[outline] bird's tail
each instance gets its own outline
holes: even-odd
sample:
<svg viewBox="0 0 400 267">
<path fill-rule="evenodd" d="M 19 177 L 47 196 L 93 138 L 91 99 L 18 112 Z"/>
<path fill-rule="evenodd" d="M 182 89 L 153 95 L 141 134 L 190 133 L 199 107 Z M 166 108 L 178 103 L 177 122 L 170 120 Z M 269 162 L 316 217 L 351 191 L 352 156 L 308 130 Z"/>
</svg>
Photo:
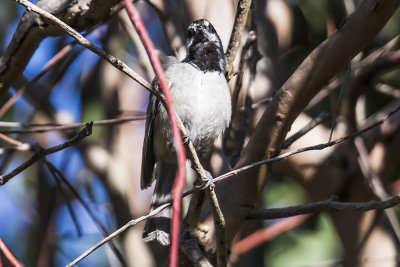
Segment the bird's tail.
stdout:
<svg viewBox="0 0 400 267">
<path fill-rule="evenodd" d="M 170 222 L 172 210 L 170 205 L 163 210 L 159 213 L 152 217 L 147 220 L 143 232 L 142 237 L 145 242 L 156 241 L 164 246 L 168 246 L 170 243 Z M 175 178 L 177 168 L 172 164 L 165 166 L 165 164 L 159 164 L 158 162 L 156 169 L 156 184 L 153 195 L 150 209 L 151 211 L 163 204 L 164 204 L 172 200 L 172 196 L 171 193 Z"/>
</svg>

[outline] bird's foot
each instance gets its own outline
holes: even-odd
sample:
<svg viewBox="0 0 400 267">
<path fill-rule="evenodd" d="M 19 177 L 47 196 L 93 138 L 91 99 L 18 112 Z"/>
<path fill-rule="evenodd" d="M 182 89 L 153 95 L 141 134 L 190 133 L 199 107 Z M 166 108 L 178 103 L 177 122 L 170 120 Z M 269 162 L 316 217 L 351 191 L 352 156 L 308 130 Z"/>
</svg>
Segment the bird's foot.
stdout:
<svg viewBox="0 0 400 267">
<path fill-rule="evenodd" d="M 201 190 L 203 190 L 211 186 L 212 184 L 213 186 L 213 178 L 210 172 L 209 172 L 205 170 L 205 174 L 206 174 L 207 181 L 203 182 L 202 184 L 196 185 L 197 188 Z"/>
<path fill-rule="evenodd" d="M 190 136 L 188 133 L 187 135 L 183 137 L 183 142 L 185 145 L 189 143 L 191 140 Z"/>
</svg>

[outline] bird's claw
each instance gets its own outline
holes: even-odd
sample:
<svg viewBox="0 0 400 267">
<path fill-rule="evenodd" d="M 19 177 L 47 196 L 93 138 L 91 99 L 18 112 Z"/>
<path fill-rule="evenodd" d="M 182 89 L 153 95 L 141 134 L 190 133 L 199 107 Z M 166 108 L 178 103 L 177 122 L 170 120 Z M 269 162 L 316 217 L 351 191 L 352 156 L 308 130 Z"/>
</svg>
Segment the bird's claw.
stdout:
<svg viewBox="0 0 400 267">
<path fill-rule="evenodd" d="M 187 135 L 183 137 L 183 142 L 184 144 L 188 144 L 191 140 L 190 136 L 188 135 Z"/>
<path fill-rule="evenodd" d="M 197 185 L 196 187 L 201 190 L 203 190 L 211 186 L 212 184 L 213 186 L 213 178 L 211 174 L 209 173 L 211 172 L 205 171 L 207 179 L 208 180 L 204 183 L 200 185 Z"/>
</svg>

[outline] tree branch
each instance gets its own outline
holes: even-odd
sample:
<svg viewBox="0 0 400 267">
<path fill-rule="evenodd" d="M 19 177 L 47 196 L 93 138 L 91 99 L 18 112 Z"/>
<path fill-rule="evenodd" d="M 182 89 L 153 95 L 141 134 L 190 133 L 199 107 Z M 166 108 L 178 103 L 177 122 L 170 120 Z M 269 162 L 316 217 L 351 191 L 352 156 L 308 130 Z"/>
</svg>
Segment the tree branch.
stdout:
<svg viewBox="0 0 400 267">
<path fill-rule="evenodd" d="M 239 0 L 237 7 L 235 21 L 232 31 L 226 54 L 227 62 L 227 75 L 228 79 L 232 75 L 233 67 L 233 62 L 235 58 L 240 45 L 241 40 L 241 36 L 247 21 L 247 19 L 252 2 L 252 0 Z"/>
<path fill-rule="evenodd" d="M 239 168 L 260 160 L 271 157 L 277 154 L 283 141 L 293 122 L 319 90 L 325 84 L 356 54 L 378 33 L 397 9 L 400 4 L 400 0 L 364 0 L 356 11 L 348 17 L 342 27 L 334 33 L 311 53 L 302 63 L 276 94 L 273 101 L 269 104 L 262 116 L 253 134 L 235 167 Z M 254 204 L 258 201 L 268 172 L 266 167 L 250 169 L 237 175 L 217 188 L 224 214 L 227 218 L 227 237 L 230 243 L 244 222 L 245 215 L 241 209 L 231 209 L 245 204 L 249 205 Z M 240 188 L 241 192 L 233 197 L 231 192 L 235 192 Z M 356 33 L 358 38 L 353 38 Z"/>
<path fill-rule="evenodd" d="M 372 210 L 381 210 L 391 208 L 395 206 L 400 204 L 400 194 L 386 200 L 382 201 L 360 202 L 342 202 L 338 201 L 333 198 L 321 201 L 306 204 L 302 205 L 293 206 L 285 208 L 278 208 L 268 209 L 254 210 L 250 211 L 246 217 L 246 219 L 256 220 L 265 220 L 283 218 L 304 214 L 312 213 L 331 210 L 336 211 L 357 211 L 364 212 Z"/>
<path fill-rule="evenodd" d="M 70 267 L 76 264 L 100 247 L 131 227 L 142 221 L 143 221 L 157 214 L 167 207 L 171 205 L 171 203 L 167 203 L 158 207 L 148 214 L 144 216 L 142 216 L 137 219 L 132 220 L 114 232 L 98 243 L 92 247 L 82 254 L 77 258 L 66 266 L 66 267 Z"/>
<path fill-rule="evenodd" d="M 256 210 L 247 208 L 242 208 L 246 213 L 245 219 L 250 220 L 262 220 L 282 218 L 322 211 L 332 210 L 339 211 L 353 210 L 354 211 L 367 211 L 377 209 L 385 209 L 393 207 L 400 204 L 400 194 L 384 201 L 362 202 L 342 202 L 338 201 L 333 198 L 327 200 L 283 208 L 267 209 Z M 171 205 L 170 202 L 162 205 L 146 215 L 130 221 L 120 228 L 89 249 L 65 267 L 71 267 L 114 238 L 131 227 L 142 221 L 143 221 L 157 214 L 167 207 Z M 192 193 L 199 189 L 193 189 L 183 194 L 184 197 Z"/>
<path fill-rule="evenodd" d="M 324 112 L 314 118 L 301 129 L 297 132 L 295 133 L 291 136 L 287 138 L 286 138 L 281 147 L 282 149 L 286 149 L 297 140 L 306 134 L 317 126 L 321 124 L 323 121 L 329 117 L 329 114 Z"/>
<path fill-rule="evenodd" d="M 32 165 L 41 159 L 48 155 L 59 151 L 74 145 L 86 137 L 92 135 L 92 129 L 93 123 L 86 123 L 86 127 L 81 130 L 76 136 L 62 144 L 46 149 L 39 146 L 33 156 L 29 159 L 10 172 L 6 174 L 0 176 L 0 186 L 5 184 L 11 179 Z"/>
<path fill-rule="evenodd" d="M 0 237 L 0 251 L 3 252 L 4 255 L 14 267 L 23 267 L 23 266 L 14 255 L 11 251 L 6 245 L 2 239 Z M 1 265 L 1 261 L 0 263 Z"/>
<path fill-rule="evenodd" d="M 27 10 L 22 17 L 10 43 L 4 53 L 0 58 L 0 96 L 4 95 L 8 89 L 22 73 L 25 67 L 42 40 L 48 36 L 55 36 L 63 34 L 59 27 L 42 18 L 36 14 L 32 13 Z M 52 14 L 56 14 L 56 16 L 77 30 L 81 31 L 89 29 L 95 25 L 106 20 L 110 16 L 112 8 L 121 0 L 78 0 L 74 1 L 66 0 L 41 0 L 36 2 L 36 5 Z"/>
<path fill-rule="evenodd" d="M 75 129 L 87 125 L 83 122 L 68 124 L 25 124 L 17 122 L 4 122 L 0 121 L 0 127 L 8 127 L 13 128 L 15 127 L 23 129 L 7 130 L 0 130 L 0 134 L 22 134 L 39 133 L 43 133 L 51 131 L 66 131 Z M 105 120 L 94 121 L 92 126 L 101 126 L 114 125 L 126 123 L 134 121 L 143 120 L 147 117 L 143 114 L 139 114 L 135 116 L 129 116 Z"/>
<path fill-rule="evenodd" d="M 368 156 L 368 151 L 365 144 L 364 140 L 360 137 L 355 137 L 354 144 L 358 154 L 358 162 L 362 173 L 365 178 L 368 182 L 370 186 L 376 197 L 380 200 L 385 200 L 389 197 L 385 189 L 381 179 L 372 168 Z M 398 241 L 400 240 L 400 227 L 399 222 L 393 210 L 391 209 L 386 209 L 385 213 L 390 223 Z"/>
<path fill-rule="evenodd" d="M 329 142 L 301 148 L 294 150 L 286 152 L 275 157 L 270 158 L 252 163 L 247 165 L 233 170 L 229 172 L 219 176 L 214 179 L 214 184 L 228 178 L 236 175 L 242 172 L 256 167 L 274 162 L 283 160 L 291 156 L 308 151 L 317 150 L 321 150 L 338 144 L 347 141 L 351 140 L 356 137 L 361 135 L 382 124 L 388 119 L 400 110 L 400 105 L 398 107 L 388 113 L 388 114 L 378 121 L 367 127 L 357 132 L 347 136 L 339 138 L 335 140 Z"/>
<path fill-rule="evenodd" d="M 274 239 L 274 238 L 295 228 L 304 223 L 305 220 L 311 216 L 308 214 L 306 215 L 298 215 L 293 217 L 285 218 L 269 226 L 259 230 L 244 238 L 235 244 L 232 250 L 232 254 L 236 256 L 242 255 L 247 253 L 251 250 L 260 245 L 270 240 Z"/>
<path fill-rule="evenodd" d="M 48 19 L 60 27 L 64 31 L 76 40 L 77 43 L 87 48 L 101 57 L 136 81 L 152 93 L 158 96 L 158 92 L 154 91 L 149 83 L 137 73 L 124 63 L 113 56 L 106 53 L 105 51 L 93 44 L 71 27 L 53 15 L 39 7 L 33 4 L 26 0 L 14 0 L 24 6 L 29 10 L 34 12 Z"/>
<path fill-rule="evenodd" d="M 77 42 L 105 59 L 118 69 L 120 70 L 138 82 L 148 90 L 155 95 L 165 104 L 164 98 L 156 91 L 152 89 L 151 85 L 135 72 L 126 65 L 126 64 L 112 56 L 107 54 L 101 49 L 94 45 L 73 29 L 54 16 L 31 3 L 25 0 L 15 0 L 19 3 L 25 6 L 31 10 L 45 17 L 61 27 L 66 32 L 72 36 Z M 224 225 L 224 221 L 221 210 L 216 202 L 211 200 L 217 200 L 214 191 L 213 186 L 210 186 L 206 191 L 211 203 L 215 211 L 214 215 L 221 215 L 221 217 L 215 217 L 216 228 L 221 230 L 216 232 L 222 234 L 217 234 L 217 240 L 221 238 L 225 239 L 225 235 L 222 229 Z M 187 145 L 189 150 L 192 151 L 191 159 L 193 160 L 194 164 L 198 170 L 199 176 L 203 184 L 207 180 L 207 176 L 199 161 L 193 146 L 190 141 Z M 180 130 L 184 136 L 187 136 L 186 132 L 180 119 L 177 120 Z M 226 249 L 223 248 L 224 253 L 226 256 Z M 224 241 L 219 243 L 224 244 Z"/>
</svg>

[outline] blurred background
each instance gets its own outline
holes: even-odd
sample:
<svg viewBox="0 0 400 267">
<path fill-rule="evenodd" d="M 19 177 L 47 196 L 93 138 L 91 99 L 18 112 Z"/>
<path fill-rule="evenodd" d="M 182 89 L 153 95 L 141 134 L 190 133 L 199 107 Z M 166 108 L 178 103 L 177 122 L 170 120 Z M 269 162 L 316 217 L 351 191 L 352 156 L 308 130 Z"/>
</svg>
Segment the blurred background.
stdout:
<svg viewBox="0 0 400 267">
<path fill-rule="evenodd" d="M 127 119 L 93 126 L 93 134 L 74 146 L 48 156 L 15 177 L 0 188 L 0 238 L 25 266 L 64 266 L 103 238 L 105 231 L 111 233 L 132 219 L 147 213 L 153 188 L 143 191 L 139 190 L 141 153 L 144 130 L 144 119 L 149 93 L 138 84 L 87 49 L 76 44 L 46 75 L 33 85 L 28 87 L 23 94 L 0 120 L 0 132 L 23 143 L 33 144 L 37 143 L 46 148 L 61 144 L 75 135 L 80 128 L 65 130 L 53 129 L 31 134 L 28 130 L 82 122 Z M 344 19 L 357 8 L 360 1 L 342 0 L 265 0 L 256 2 L 243 37 L 243 45 L 250 29 L 257 30 L 257 46 L 262 58 L 255 63 L 255 73 L 250 67 L 245 70 L 243 86 L 252 94 L 241 91 L 236 109 L 240 111 L 248 104 L 246 97 L 251 97 L 252 109 L 251 119 L 244 124 L 248 129 L 246 141 L 268 101 L 311 51 L 344 23 Z M 339 266 L 344 252 L 340 238 L 330 216 L 322 212 L 308 217 L 289 231 L 285 231 L 249 252 L 249 261 L 237 262 L 237 266 L 290 266 Z M 184 58 L 184 30 L 191 21 L 205 17 L 212 22 L 220 35 L 226 49 L 234 19 L 237 1 L 219 0 L 215 1 L 163 1 L 169 5 L 163 6 L 157 1 L 138 1 L 137 6 L 154 43 L 163 53 Z M 126 16 L 126 12 L 122 10 L 88 32 L 88 39 L 123 61 L 150 82 L 154 75 L 138 38 Z M 122 266 L 114 250 L 119 250 L 128 266 L 153 266 L 157 264 L 151 252 L 141 238 L 142 223 L 114 239 L 115 248 L 104 245 L 76 266 Z M 263 207 L 281 207 L 300 204 L 317 198 L 307 186 L 280 170 L 279 166 L 274 168 L 264 191 Z M 396 89 L 400 87 L 399 69 L 391 68 L 374 77 L 358 100 L 357 119 L 362 122 L 394 101 L 395 97 L 376 90 L 377 85 L 386 85 Z M 294 129 L 298 129 L 311 118 L 324 112 L 338 117 L 334 138 L 342 136 L 346 131 L 337 113 L 344 78 L 348 72 L 344 69 L 335 82 L 323 89 L 320 98 L 307 108 Z M 67 36 L 45 38 L 30 60 L 23 74 L 26 80 L 32 80 L 51 58 L 74 39 Z M 0 54 L 7 48 L 25 9 L 12 0 L 2 0 L 0 4 Z M 373 51 L 379 49 L 399 34 L 400 16 L 398 10 L 379 35 L 355 59 L 354 64 L 363 60 Z M 0 140 L 0 169 L 2 175 L 12 170 L 32 155 L 30 151 L 19 151 L 8 142 Z M 400 191 L 397 181 L 400 169 L 398 164 L 385 180 L 390 195 Z M 283 221 L 271 220 L 256 223 L 250 232 Z M 0 99 L 1 107 L 17 91 L 18 87 L 11 87 L 7 96 Z M 232 162 L 236 159 L 228 140 L 226 152 Z M 299 146 L 318 144 L 318 139 L 309 138 Z M 328 132 L 332 125 L 329 119 L 321 125 Z M 2 266 L 11 266 L 1 252 Z M 232 127 L 240 128 L 242 120 L 238 119 Z M 233 92 L 237 78 L 230 80 Z M 394 259 L 380 258 L 380 264 Z M 241 57 L 240 51 L 236 59 L 236 69 Z M 63 179 L 68 180 L 74 191 L 64 183 Z"/>
</svg>

